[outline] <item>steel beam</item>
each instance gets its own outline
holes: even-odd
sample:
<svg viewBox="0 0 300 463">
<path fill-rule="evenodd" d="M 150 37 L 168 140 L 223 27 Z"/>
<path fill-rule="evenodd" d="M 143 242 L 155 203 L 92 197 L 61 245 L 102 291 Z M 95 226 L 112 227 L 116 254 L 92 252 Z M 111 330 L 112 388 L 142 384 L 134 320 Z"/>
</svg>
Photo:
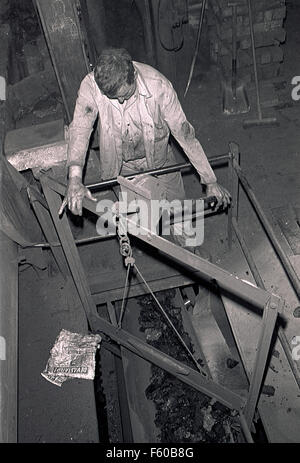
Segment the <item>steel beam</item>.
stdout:
<svg viewBox="0 0 300 463">
<path fill-rule="evenodd" d="M 266 289 L 263 281 L 261 276 L 255 263 L 252 255 L 240 231 L 236 220 L 234 218 L 232 222 L 234 231 L 236 235 L 253 276 L 256 283 L 260 288 Z M 283 329 L 280 325 L 278 328 L 278 337 L 288 361 L 296 382 L 300 390 L 300 374 L 292 355 L 291 347 L 287 339 Z"/>
<path fill-rule="evenodd" d="M 171 257 L 188 269 L 194 271 L 198 271 L 201 278 L 213 284 L 217 283 L 220 289 L 252 305 L 263 308 L 270 297 L 270 293 L 258 288 L 252 286 L 226 271 L 215 265 L 170 242 L 163 238 L 152 233 L 148 230 L 143 230 L 145 234 L 139 234 L 137 237 L 143 241 L 155 247 Z M 43 176 L 43 183 L 64 197 L 66 189 L 66 186 L 47 176 Z M 96 205 L 94 201 L 84 198 L 82 206 L 97 215 L 99 214 L 96 209 Z M 60 201 L 57 204 L 57 215 L 60 205 Z M 126 218 L 129 225 L 131 223 L 130 219 Z M 61 220 L 66 219 L 65 215 Z"/>
<path fill-rule="evenodd" d="M 275 251 L 278 256 L 293 287 L 299 299 L 300 297 L 300 282 L 298 277 L 290 261 L 286 255 L 279 240 L 276 235 L 271 225 L 271 222 L 268 218 L 267 213 L 263 210 L 258 201 L 254 192 L 245 175 L 238 164 L 234 162 L 234 167 L 241 183 L 259 219 L 262 224 L 265 231 Z"/>
<path fill-rule="evenodd" d="M 281 308 L 282 302 L 278 297 L 272 296 L 265 306 L 263 316 L 263 324 L 257 348 L 257 352 L 253 370 L 251 376 L 249 393 L 244 411 L 245 419 L 249 428 L 250 428 L 254 415 L 263 382 L 267 362 L 275 326 L 279 312 Z"/>
</svg>

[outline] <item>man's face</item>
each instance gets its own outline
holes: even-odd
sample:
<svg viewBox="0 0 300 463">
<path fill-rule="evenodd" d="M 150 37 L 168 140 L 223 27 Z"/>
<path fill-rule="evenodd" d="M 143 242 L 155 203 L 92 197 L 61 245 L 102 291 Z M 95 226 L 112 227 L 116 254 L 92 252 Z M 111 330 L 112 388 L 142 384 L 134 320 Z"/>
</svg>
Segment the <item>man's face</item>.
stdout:
<svg viewBox="0 0 300 463">
<path fill-rule="evenodd" d="M 117 99 L 121 105 L 122 104 L 123 104 L 125 100 L 129 100 L 133 95 L 135 93 L 136 87 L 136 78 L 133 83 L 131 85 L 127 84 L 128 83 L 122 85 L 114 96 L 106 96 L 110 99 Z"/>
</svg>

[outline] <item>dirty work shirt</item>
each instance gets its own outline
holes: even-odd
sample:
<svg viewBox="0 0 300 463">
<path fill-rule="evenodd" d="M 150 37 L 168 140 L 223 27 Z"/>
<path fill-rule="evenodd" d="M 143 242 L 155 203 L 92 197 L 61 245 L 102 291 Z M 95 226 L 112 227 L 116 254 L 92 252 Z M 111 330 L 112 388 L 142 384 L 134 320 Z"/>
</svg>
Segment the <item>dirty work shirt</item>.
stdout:
<svg viewBox="0 0 300 463">
<path fill-rule="evenodd" d="M 121 126 L 118 125 L 118 113 L 115 114 L 113 118 L 113 130 L 115 134 L 115 138 L 118 138 L 117 145 L 122 145 L 122 169 L 127 167 L 130 170 L 137 171 L 146 170 L 147 166 L 145 148 L 143 138 L 142 123 L 139 108 L 139 94 L 137 88 L 133 96 L 128 100 L 121 104 L 116 99 L 113 111 L 121 113 Z"/>
<path fill-rule="evenodd" d="M 139 110 L 139 93 L 136 91 L 130 99 L 121 104 L 117 101 L 117 106 L 122 115 L 122 124 L 121 129 L 114 127 L 115 132 L 115 136 L 119 138 L 119 143 L 122 143 L 122 156 L 123 160 L 121 168 L 121 175 L 129 175 L 138 172 L 144 171 L 148 168 L 143 138 L 141 120 Z M 174 199 L 185 199 L 185 194 L 184 187 L 180 173 L 173 173 L 160 176 L 160 180 L 163 185 L 166 192 L 166 199 L 170 201 Z M 155 125 L 154 134 L 155 151 L 167 150 L 166 162 L 161 167 L 177 164 L 171 148 L 170 145 L 164 143 L 164 138 L 169 136 L 169 132 L 167 128 L 164 129 L 161 127 L 157 129 Z"/>
<path fill-rule="evenodd" d="M 213 171 L 199 142 L 195 137 L 194 128 L 187 120 L 172 85 L 163 75 L 153 68 L 145 64 L 133 62 L 137 75 L 136 79 L 137 89 L 136 110 L 139 112 L 144 149 L 145 153 L 139 152 L 145 155 L 147 169 L 159 168 L 167 164 L 169 155 L 168 142 L 170 133 L 174 136 L 199 174 L 203 183 L 213 183 L 217 181 Z M 83 79 L 78 94 L 73 120 L 69 128 L 68 158 L 67 165 L 84 165 L 90 137 L 95 121 L 98 115 L 98 123 L 100 158 L 100 179 L 115 178 L 121 171 L 123 163 L 123 141 L 119 135 L 123 122 L 123 117 L 118 108 L 118 101 L 106 97 L 100 90 L 95 81 L 93 71 Z M 139 153 L 137 148 L 134 153 Z"/>
</svg>

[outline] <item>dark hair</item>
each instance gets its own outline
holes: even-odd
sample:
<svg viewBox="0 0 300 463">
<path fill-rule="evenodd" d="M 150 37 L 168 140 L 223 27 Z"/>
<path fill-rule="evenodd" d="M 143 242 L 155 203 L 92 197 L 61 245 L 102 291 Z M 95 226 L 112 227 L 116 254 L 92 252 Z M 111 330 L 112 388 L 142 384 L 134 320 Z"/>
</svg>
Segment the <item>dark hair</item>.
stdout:
<svg viewBox="0 0 300 463">
<path fill-rule="evenodd" d="M 122 85 L 127 84 L 131 85 L 134 81 L 134 69 L 131 56 L 125 49 L 120 49 L 110 48 L 102 51 L 102 52 L 97 60 L 94 70 L 94 76 L 99 88 L 105 95 L 113 97 L 118 91 Z"/>
</svg>

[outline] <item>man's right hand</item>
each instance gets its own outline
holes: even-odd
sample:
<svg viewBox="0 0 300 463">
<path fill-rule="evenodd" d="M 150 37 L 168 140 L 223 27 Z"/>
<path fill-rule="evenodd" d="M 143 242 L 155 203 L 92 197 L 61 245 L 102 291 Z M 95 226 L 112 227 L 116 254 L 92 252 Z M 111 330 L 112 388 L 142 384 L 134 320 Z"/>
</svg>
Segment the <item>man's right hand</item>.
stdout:
<svg viewBox="0 0 300 463">
<path fill-rule="evenodd" d="M 59 211 L 60 216 L 67 205 L 69 209 L 74 215 L 82 216 L 82 206 L 83 198 L 86 197 L 94 201 L 97 201 L 97 198 L 93 196 L 87 187 L 83 185 L 80 177 L 74 176 L 76 177 L 70 177 L 68 182 L 67 191 L 66 195 L 64 199 L 61 207 Z"/>
</svg>

